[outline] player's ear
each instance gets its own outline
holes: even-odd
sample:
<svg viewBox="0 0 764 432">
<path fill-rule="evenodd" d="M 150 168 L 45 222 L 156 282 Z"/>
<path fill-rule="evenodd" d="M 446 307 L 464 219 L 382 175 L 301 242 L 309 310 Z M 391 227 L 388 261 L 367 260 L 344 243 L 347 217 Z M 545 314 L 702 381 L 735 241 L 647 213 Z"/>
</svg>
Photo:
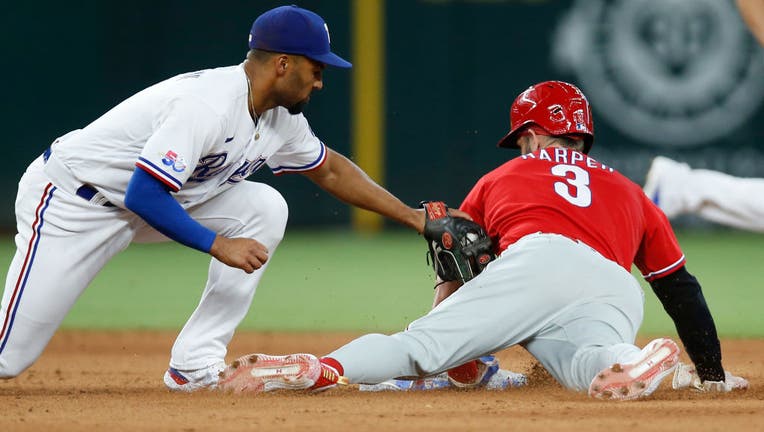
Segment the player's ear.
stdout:
<svg viewBox="0 0 764 432">
<path fill-rule="evenodd" d="M 546 147 L 546 142 L 545 137 L 540 136 L 531 129 L 529 131 L 528 140 L 529 146 L 528 144 L 529 149 L 528 153 L 530 153 Z"/>
<path fill-rule="evenodd" d="M 285 54 L 278 56 L 276 66 L 277 73 L 282 76 L 287 70 L 290 63 L 290 56 L 289 56 Z"/>
<path fill-rule="evenodd" d="M 523 155 L 530 153 L 534 151 L 533 144 L 534 140 L 538 138 L 533 134 L 524 134 L 517 138 L 517 144 L 520 148 Z"/>
</svg>

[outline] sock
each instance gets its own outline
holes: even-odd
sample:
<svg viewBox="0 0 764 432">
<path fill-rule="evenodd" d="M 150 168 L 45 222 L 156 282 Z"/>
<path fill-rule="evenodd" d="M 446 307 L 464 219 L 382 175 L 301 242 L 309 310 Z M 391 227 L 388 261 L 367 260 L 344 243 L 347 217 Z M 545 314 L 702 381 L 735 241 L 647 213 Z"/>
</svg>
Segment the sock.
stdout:
<svg viewBox="0 0 764 432">
<path fill-rule="evenodd" d="M 331 358 L 326 357 L 318 360 L 321 364 L 321 373 L 315 383 L 311 388 L 314 390 L 328 388 L 332 387 L 337 384 L 342 374 L 338 371 L 344 371 L 340 363 Z"/>
<path fill-rule="evenodd" d="M 330 357 L 323 357 L 318 360 L 325 365 L 329 366 L 335 370 L 340 376 L 344 375 L 344 369 L 342 365 L 335 359 Z"/>
</svg>

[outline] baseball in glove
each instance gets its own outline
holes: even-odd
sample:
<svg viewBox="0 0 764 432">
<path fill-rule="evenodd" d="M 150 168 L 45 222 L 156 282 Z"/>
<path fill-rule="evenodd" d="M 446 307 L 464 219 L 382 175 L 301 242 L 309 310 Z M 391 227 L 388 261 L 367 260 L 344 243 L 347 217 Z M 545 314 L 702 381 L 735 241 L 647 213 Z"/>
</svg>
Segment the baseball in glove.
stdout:
<svg viewBox="0 0 764 432">
<path fill-rule="evenodd" d="M 423 235 L 427 241 L 429 249 L 428 260 L 441 280 L 466 282 L 478 275 L 495 256 L 493 242 L 482 227 L 476 223 L 467 219 L 448 215 L 447 206 L 442 202 L 433 201 L 429 202 L 424 201 L 420 204 L 425 210 L 426 215 L 425 226 Z"/>
</svg>

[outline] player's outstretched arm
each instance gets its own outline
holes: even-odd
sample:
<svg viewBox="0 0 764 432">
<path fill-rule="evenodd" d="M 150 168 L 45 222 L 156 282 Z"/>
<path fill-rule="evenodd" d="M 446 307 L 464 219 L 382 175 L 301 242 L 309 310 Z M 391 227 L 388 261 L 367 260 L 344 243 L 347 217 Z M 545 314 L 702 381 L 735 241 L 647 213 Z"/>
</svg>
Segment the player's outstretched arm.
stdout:
<svg viewBox="0 0 764 432">
<path fill-rule="evenodd" d="M 675 324 L 678 333 L 690 358 L 695 366 L 680 364 L 675 372 L 672 385 L 675 389 L 692 388 L 703 391 L 726 392 L 748 388 L 748 381 L 723 369 L 721 349 L 713 319 L 707 305 L 700 286 L 696 279 L 683 267 L 673 273 L 650 282 L 651 286 Z"/>
<path fill-rule="evenodd" d="M 461 281 L 443 281 L 438 277 L 436 281 L 435 293 L 432 308 L 434 308 L 440 303 L 448 297 L 459 289 L 463 284 Z"/>
<path fill-rule="evenodd" d="M 325 190 L 343 202 L 368 210 L 373 211 L 407 226 L 415 229 L 420 233 L 424 231 L 424 213 L 422 209 L 415 209 L 406 205 L 385 189 L 372 180 L 367 174 L 351 161 L 335 151 L 328 148 L 327 161 L 315 170 L 304 172 L 303 174 Z"/>
<path fill-rule="evenodd" d="M 690 358 L 696 366 L 698 376 L 703 381 L 724 381 L 725 375 L 722 365 L 721 349 L 714 321 L 697 280 L 683 267 L 666 276 L 654 280 L 650 282 L 652 289 L 675 324 L 679 336 L 683 343 Z"/>
</svg>

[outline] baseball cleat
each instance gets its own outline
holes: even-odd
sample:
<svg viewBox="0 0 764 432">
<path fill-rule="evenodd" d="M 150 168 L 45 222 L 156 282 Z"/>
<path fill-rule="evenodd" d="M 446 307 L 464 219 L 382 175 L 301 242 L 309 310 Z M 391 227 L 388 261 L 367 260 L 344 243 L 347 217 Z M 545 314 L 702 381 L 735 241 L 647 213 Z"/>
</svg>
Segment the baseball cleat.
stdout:
<svg viewBox="0 0 764 432">
<path fill-rule="evenodd" d="M 635 361 L 628 363 L 616 363 L 598 373 L 591 382 L 589 389 L 589 396 L 601 399 L 618 400 L 631 400 L 648 396 L 654 392 L 665 377 L 672 373 L 678 364 L 680 350 L 676 343 L 669 339 L 661 338 L 652 341 L 642 349 L 639 356 Z"/>
<path fill-rule="evenodd" d="M 214 389 L 217 385 L 219 373 L 226 368 L 225 362 L 220 362 L 205 368 L 189 371 L 182 371 L 172 367 L 168 368 L 164 375 L 163 380 L 165 385 L 170 391 L 185 392 L 193 392 L 203 388 Z"/>
<path fill-rule="evenodd" d="M 291 390 L 302 390 L 323 391 L 340 384 L 347 384 L 347 379 L 341 376 L 331 367 L 320 362 L 317 357 L 310 354 L 294 354 L 283 356 L 274 356 L 263 354 L 251 354 L 239 358 L 221 372 L 219 376 L 218 388 L 224 391 L 239 393 L 250 393 L 265 392 L 282 389 Z"/>
<path fill-rule="evenodd" d="M 659 156 L 653 159 L 646 175 L 645 183 L 643 187 L 643 190 L 645 194 L 651 201 L 657 205 L 659 205 L 660 200 L 659 189 L 659 180 L 663 170 L 663 166 L 665 165 L 664 158 Z"/>
<path fill-rule="evenodd" d="M 498 362 L 494 356 L 489 355 L 481 357 L 473 362 L 468 362 L 465 366 L 473 363 L 477 368 L 475 377 L 466 377 L 470 372 L 460 375 L 444 372 L 437 375 L 414 380 L 394 379 L 377 384 L 359 386 L 359 391 L 418 391 L 435 390 L 454 387 L 461 388 L 479 388 L 491 390 L 504 390 L 528 385 L 526 375 L 499 368 Z M 473 383 L 467 384 L 464 379 L 457 383 L 456 378 L 466 378 Z M 454 369 L 463 369 L 461 366 Z"/>
<path fill-rule="evenodd" d="M 528 385 L 528 380 L 526 375 L 502 369 L 499 369 L 494 372 L 485 376 L 478 387 L 487 389 L 488 390 L 505 390 L 513 388 L 522 387 Z"/>
<path fill-rule="evenodd" d="M 687 180 L 687 175 L 690 171 L 689 165 L 662 156 L 658 156 L 654 158 L 646 175 L 646 179 L 643 190 L 647 197 L 663 211 L 669 219 L 676 217 L 683 213 L 686 205 L 676 192 L 677 187 Z"/>
<path fill-rule="evenodd" d="M 464 364 L 448 371 L 448 378 L 453 386 L 461 388 L 484 388 L 494 390 L 504 390 L 508 388 L 519 387 L 523 386 L 527 384 L 527 376 L 507 370 L 500 369 L 498 360 L 492 355 L 487 355 L 481 357 L 476 360 Z"/>
<path fill-rule="evenodd" d="M 360 391 L 374 392 L 385 391 L 418 391 L 435 390 L 452 387 L 452 386 L 445 372 L 438 375 L 414 380 L 398 379 L 392 379 L 376 384 L 362 384 L 358 387 Z"/>
</svg>

